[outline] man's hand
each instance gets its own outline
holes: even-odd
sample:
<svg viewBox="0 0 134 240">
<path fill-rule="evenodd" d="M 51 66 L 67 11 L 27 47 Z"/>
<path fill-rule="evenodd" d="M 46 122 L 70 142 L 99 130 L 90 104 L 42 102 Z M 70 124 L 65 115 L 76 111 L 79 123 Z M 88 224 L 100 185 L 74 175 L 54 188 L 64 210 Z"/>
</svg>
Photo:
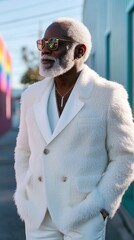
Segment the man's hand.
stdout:
<svg viewBox="0 0 134 240">
<path fill-rule="evenodd" d="M 99 212 L 101 213 L 104 220 L 107 219 L 105 218 L 109 216 L 109 213 L 104 209 L 103 209 Z"/>
</svg>

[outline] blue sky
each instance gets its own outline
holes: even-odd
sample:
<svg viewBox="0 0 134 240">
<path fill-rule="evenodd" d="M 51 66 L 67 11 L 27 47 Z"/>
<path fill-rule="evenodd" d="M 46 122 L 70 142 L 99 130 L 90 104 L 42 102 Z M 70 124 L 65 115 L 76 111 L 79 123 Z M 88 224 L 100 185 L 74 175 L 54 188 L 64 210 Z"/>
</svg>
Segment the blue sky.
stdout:
<svg viewBox="0 0 134 240">
<path fill-rule="evenodd" d="M 10 53 L 12 58 L 12 88 L 21 87 L 20 80 L 22 76 L 26 70 L 26 66 L 22 59 L 21 52 L 22 47 L 27 47 L 30 51 L 34 51 L 38 55 L 36 47 L 36 40 L 41 36 L 43 36 L 44 31 L 51 22 L 58 17 L 72 17 L 81 21 L 82 21 L 83 0 L 25 0 L 21 1 L 17 0 L 0 0 L 0 34 L 3 38 Z"/>
</svg>

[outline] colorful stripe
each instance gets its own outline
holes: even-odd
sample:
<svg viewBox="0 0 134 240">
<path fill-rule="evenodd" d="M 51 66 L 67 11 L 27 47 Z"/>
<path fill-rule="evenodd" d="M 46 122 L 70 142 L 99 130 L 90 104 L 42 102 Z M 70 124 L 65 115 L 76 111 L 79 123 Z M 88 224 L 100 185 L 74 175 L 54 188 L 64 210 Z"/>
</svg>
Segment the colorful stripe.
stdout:
<svg viewBox="0 0 134 240">
<path fill-rule="evenodd" d="M 6 118 L 9 119 L 10 119 L 11 115 L 11 58 L 9 53 L 6 47 L 2 38 L 1 36 L 0 39 L 0 91 L 2 91 L 6 96 Z"/>
<path fill-rule="evenodd" d="M 0 65 L 2 63 L 3 55 L 3 51 L 4 47 L 3 46 L 3 41 L 1 37 L 0 40 Z"/>
<path fill-rule="evenodd" d="M 11 58 L 9 53 L 6 47 L 2 38 L 0 36 L 0 89 L 2 92 L 6 92 L 8 94 L 9 91 L 10 93 L 11 83 Z"/>
</svg>

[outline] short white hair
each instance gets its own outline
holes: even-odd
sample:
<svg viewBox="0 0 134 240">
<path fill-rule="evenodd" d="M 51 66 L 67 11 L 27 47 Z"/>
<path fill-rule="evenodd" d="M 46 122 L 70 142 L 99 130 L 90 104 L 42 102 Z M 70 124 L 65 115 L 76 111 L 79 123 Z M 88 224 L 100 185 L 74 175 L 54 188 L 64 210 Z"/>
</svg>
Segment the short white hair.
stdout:
<svg viewBox="0 0 134 240">
<path fill-rule="evenodd" d="M 65 24 L 65 27 L 67 31 L 67 36 L 72 38 L 72 39 L 80 44 L 84 44 L 86 47 L 86 51 L 83 57 L 83 61 L 85 62 L 88 58 L 91 51 L 92 46 L 91 35 L 87 27 L 81 22 L 72 18 L 62 17 L 57 19 L 52 23 L 61 23 Z"/>
</svg>

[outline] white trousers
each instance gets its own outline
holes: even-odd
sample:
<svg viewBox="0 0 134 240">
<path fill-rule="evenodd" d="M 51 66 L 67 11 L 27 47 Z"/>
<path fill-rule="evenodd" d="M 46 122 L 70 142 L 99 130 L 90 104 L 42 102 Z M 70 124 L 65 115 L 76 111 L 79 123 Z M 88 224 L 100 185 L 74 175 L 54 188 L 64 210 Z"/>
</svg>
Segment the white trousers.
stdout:
<svg viewBox="0 0 134 240">
<path fill-rule="evenodd" d="M 71 240 L 105 240 L 105 233 L 107 219 L 105 222 L 101 214 L 78 226 L 66 235 L 65 234 L 60 232 L 55 225 L 52 220 L 50 215 L 48 211 L 47 211 L 46 215 L 39 229 L 35 230 L 29 230 L 26 225 L 26 240 Z"/>
</svg>

